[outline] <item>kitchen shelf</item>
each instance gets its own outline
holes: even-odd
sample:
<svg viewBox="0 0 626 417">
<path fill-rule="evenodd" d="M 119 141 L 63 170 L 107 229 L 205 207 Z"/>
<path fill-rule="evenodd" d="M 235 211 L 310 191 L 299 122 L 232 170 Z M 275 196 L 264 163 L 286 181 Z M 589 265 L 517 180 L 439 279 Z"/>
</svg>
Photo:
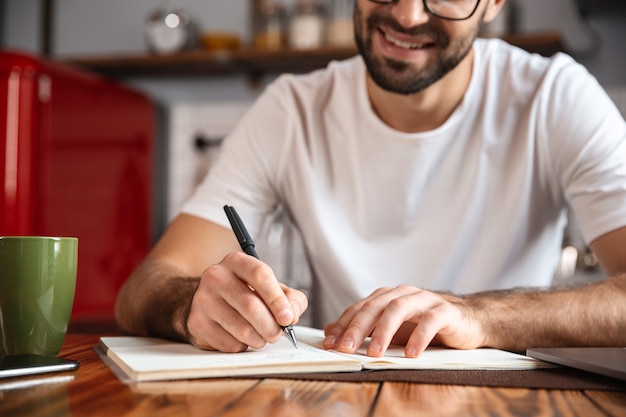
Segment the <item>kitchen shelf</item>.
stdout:
<svg viewBox="0 0 626 417">
<path fill-rule="evenodd" d="M 295 73 L 304 72 L 323 67 L 330 61 L 348 58 L 357 54 L 356 48 L 351 47 L 343 48 L 328 48 L 300 51 L 287 49 L 275 51 L 267 51 L 255 49 L 242 49 L 231 51 L 216 51 L 198 50 L 169 55 L 132 55 L 80 57 L 60 59 L 62 62 L 90 70 L 112 78 L 128 77 L 164 77 L 187 76 L 211 76 L 244 73 L 256 78 L 268 73 L 294 72 Z M 548 56 L 563 50 L 560 37 L 557 33 L 541 33 L 539 34 L 519 34 L 502 36 L 503 39 L 528 51 Z"/>
<path fill-rule="evenodd" d="M 64 62 L 85 68 L 106 75 L 116 77 L 136 76 L 145 77 L 180 76 L 195 75 L 202 76 L 225 75 L 236 73 L 246 73 L 254 75 L 270 72 L 299 72 L 322 67 L 332 60 L 342 59 L 355 55 L 357 50 L 353 48 L 326 48 L 306 51 L 296 51 L 287 49 L 274 51 L 268 51 L 252 49 L 242 49 L 230 51 L 213 51 L 197 50 L 168 55 L 140 55 L 87 57 L 64 60 Z"/>
</svg>

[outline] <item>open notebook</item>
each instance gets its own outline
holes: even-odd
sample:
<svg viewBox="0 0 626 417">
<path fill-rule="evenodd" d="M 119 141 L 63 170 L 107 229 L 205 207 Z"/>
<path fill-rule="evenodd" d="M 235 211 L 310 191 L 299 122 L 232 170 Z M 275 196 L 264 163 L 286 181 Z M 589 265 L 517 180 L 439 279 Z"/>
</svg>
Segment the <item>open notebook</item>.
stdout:
<svg viewBox="0 0 626 417">
<path fill-rule="evenodd" d="M 298 338 L 298 350 L 285 338 L 258 350 L 250 349 L 241 353 L 223 353 L 199 350 L 188 344 L 178 343 L 160 339 L 140 337 L 102 337 L 99 342 L 102 353 L 120 369 L 130 381 L 146 381 L 205 378 L 316 372 L 355 372 L 363 370 L 401 369 L 478 370 L 526 370 L 553 366 L 541 361 L 518 354 L 495 349 L 460 350 L 430 347 L 418 358 L 404 358 L 402 347 L 391 347 L 382 359 L 365 356 L 365 345 L 355 354 L 345 354 L 322 349 L 323 331 L 307 327 L 296 326 L 295 330 Z"/>
</svg>

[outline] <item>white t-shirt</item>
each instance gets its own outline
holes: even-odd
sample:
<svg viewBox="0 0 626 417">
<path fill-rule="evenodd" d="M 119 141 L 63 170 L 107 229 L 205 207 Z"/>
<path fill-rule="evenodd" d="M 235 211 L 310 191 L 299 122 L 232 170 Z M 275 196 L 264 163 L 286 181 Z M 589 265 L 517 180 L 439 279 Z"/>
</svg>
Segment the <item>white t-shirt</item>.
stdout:
<svg viewBox="0 0 626 417">
<path fill-rule="evenodd" d="M 372 111 L 366 91 L 366 69 L 360 57 L 330 64 L 327 68 L 304 76 L 284 75 L 267 88 L 222 146 L 222 156 L 182 210 L 229 228 L 222 206 L 234 205 L 254 236 L 266 216 L 282 204 L 301 233 L 314 278 L 313 301 L 317 326 L 337 318 L 345 308 L 380 287 L 408 284 L 428 289 L 463 293 L 520 286 L 544 286 L 550 284 L 560 253 L 568 205 L 572 210 L 587 242 L 626 224 L 626 126 L 624 119 L 594 78 L 580 65 L 562 53 L 549 59 L 527 53 L 498 40 L 476 40 L 475 57 L 471 82 L 462 102 L 442 126 L 426 133 L 408 134 L 391 129 Z"/>
</svg>

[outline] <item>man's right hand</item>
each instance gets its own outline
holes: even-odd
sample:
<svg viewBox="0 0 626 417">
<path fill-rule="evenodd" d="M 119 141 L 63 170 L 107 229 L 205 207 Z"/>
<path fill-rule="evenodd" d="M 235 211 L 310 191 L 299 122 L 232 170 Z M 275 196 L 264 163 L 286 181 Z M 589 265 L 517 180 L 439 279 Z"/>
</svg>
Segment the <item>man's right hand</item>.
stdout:
<svg viewBox="0 0 626 417">
<path fill-rule="evenodd" d="M 307 309 L 307 300 L 304 293 L 279 283 L 270 267 L 257 259 L 242 252 L 231 252 L 224 257 L 222 261 L 207 268 L 202 274 L 199 286 L 194 296 L 187 321 L 187 330 L 191 343 L 202 349 L 229 352 L 244 351 L 247 347 L 260 348 L 267 343 L 274 343 L 283 335 L 280 326 L 296 324 L 300 316 Z"/>
</svg>

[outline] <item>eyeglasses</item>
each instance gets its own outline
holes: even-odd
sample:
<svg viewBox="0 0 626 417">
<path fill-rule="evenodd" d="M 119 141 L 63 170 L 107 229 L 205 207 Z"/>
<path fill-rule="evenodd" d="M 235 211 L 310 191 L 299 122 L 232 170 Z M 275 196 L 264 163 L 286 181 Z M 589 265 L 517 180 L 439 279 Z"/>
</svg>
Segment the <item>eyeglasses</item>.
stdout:
<svg viewBox="0 0 626 417">
<path fill-rule="evenodd" d="M 424 8 L 432 15 L 442 19 L 459 21 L 468 19 L 474 14 L 478 7 L 480 0 L 423 0 Z M 369 0 L 369 1 L 380 4 L 392 4 L 397 2 L 399 0 Z"/>
</svg>

